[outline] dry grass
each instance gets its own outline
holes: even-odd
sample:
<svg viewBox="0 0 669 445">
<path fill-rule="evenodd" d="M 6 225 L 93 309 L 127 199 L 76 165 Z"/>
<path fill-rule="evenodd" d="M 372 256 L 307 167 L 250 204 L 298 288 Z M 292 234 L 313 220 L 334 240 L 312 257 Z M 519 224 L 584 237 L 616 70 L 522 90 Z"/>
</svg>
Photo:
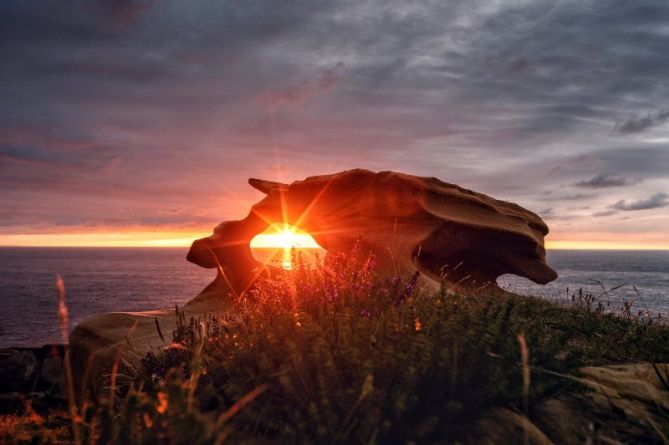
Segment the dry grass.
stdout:
<svg viewBox="0 0 669 445">
<path fill-rule="evenodd" d="M 32 419 L 28 416 L 6 420 L 5 436 L 17 441 L 75 440 L 77 428 L 82 443 L 214 443 L 272 439 L 284 443 L 395 443 L 463 440 L 473 421 L 493 405 L 528 414 L 538 402 L 566 390 L 579 390 L 574 375 L 581 366 L 634 361 L 669 362 L 669 329 L 661 322 L 627 308 L 616 314 L 607 313 L 592 296 L 577 294 L 571 306 L 561 306 L 539 299 L 503 294 L 467 296 L 446 293 L 415 294 L 416 277 L 383 277 L 374 272 L 374 259 L 330 255 L 313 270 L 301 265 L 262 282 L 244 298 L 236 298 L 230 318 L 188 319 L 177 309 L 177 327 L 168 346 L 160 354 L 148 354 L 134 379 L 115 382 L 108 399 L 80 406 L 78 420 L 54 415 Z"/>
</svg>

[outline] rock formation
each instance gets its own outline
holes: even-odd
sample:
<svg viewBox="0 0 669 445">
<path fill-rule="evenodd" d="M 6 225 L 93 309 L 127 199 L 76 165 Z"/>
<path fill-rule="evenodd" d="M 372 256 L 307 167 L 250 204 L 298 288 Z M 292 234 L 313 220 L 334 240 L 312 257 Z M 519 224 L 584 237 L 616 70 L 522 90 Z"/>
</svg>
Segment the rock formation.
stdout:
<svg viewBox="0 0 669 445">
<path fill-rule="evenodd" d="M 525 443 L 535 445 L 570 444 L 600 444 L 667 443 L 669 402 L 669 364 L 636 363 L 632 364 L 587 367 L 580 370 L 581 376 L 572 378 L 589 390 L 566 391 L 541 401 L 534 408 L 530 419 L 507 408 L 496 407 L 482 413 L 471 434 L 471 443 L 484 444 L 511 443 Z"/>
<path fill-rule="evenodd" d="M 417 270 L 434 282 L 444 281 L 449 285 L 469 289 L 494 286 L 496 278 L 505 273 L 520 275 L 542 284 L 555 280 L 558 274 L 545 263 L 544 236 L 549 232 L 546 224 L 535 214 L 515 204 L 499 200 L 437 179 L 392 172 L 375 173 L 367 170 L 357 169 L 329 175 L 316 176 L 288 184 L 252 179 L 249 184 L 268 195 L 253 206 L 248 216 L 242 220 L 224 222 L 215 228 L 213 235 L 194 242 L 188 255 L 188 260 L 205 268 L 217 268 L 222 272 L 208 290 L 243 292 L 262 274 L 263 268 L 253 258 L 249 245 L 252 238 L 273 223 L 282 222 L 297 226 L 311 234 L 322 247 L 329 251 L 349 251 L 358 239 L 364 249 L 374 254 L 382 268 L 394 273 L 412 273 Z"/>
<path fill-rule="evenodd" d="M 375 173 L 367 170 L 352 170 L 329 175 L 311 177 L 288 185 L 251 178 L 250 184 L 268 196 L 254 205 L 246 219 L 221 223 L 211 236 L 194 242 L 188 254 L 188 260 L 201 266 L 218 270 L 216 280 L 182 308 L 188 318 L 225 311 L 228 294 L 241 294 L 269 269 L 254 260 L 249 245 L 252 238 L 273 223 L 282 222 L 297 226 L 308 232 L 324 248 L 332 252 L 349 251 L 356 242 L 376 256 L 379 267 L 393 274 L 412 274 L 418 271 L 422 273 L 422 286 L 438 285 L 442 278 L 451 286 L 466 288 L 469 292 L 481 287 L 496 287 L 495 280 L 500 274 L 513 273 L 543 284 L 553 280 L 557 275 L 545 262 L 543 239 L 549 229 L 537 215 L 514 204 L 498 200 L 439 180 L 392 172 Z M 94 390 L 98 390 L 97 379 L 109 373 L 112 363 L 121 359 L 131 368 L 136 366 L 149 349 L 166 346 L 158 332 L 157 323 L 168 338 L 176 323 L 173 309 L 136 313 L 111 313 L 94 316 L 79 324 L 69 337 L 77 381 L 90 381 Z"/>
<path fill-rule="evenodd" d="M 187 318 L 226 311 L 228 293 L 240 294 L 269 269 L 254 260 L 249 245 L 252 238 L 273 223 L 284 222 L 305 229 L 327 251 L 348 251 L 356 242 L 376 256 L 379 267 L 395 274 L 420 272 L 427 286 L 444 280 L 449 286 L 474 291 L 482 287 L 490 291 L 499 275 L 510 272 L 544 284 L 557 276 L 545 262 L 543 239 L 549 230 L 537 215 L 518 206 L 438 180 L 391 172 L 374 173 L 366 170 L 352 170 L 331 175 L 311 177 L 288 185 L 253 179 L 249 183 L 268 196 L 253 206 L 246 219 L 221 223 L 211 236 L 194 242 L 188 254 L 188 261 L 219 271 L 216 280 L 183 308 Z M 669 364 L 627 364 L 583 368 L 573 379 L 591 390 L 560 393 L 533 407 L 529 418 L 506 407 L 488 407 L 473 424 L 472 443 L 659 443 L 666 440 L 666 413 L 669 408 Z M 110 313 L 92 317 L 77 326 L 70 337 L 70 348 L 77 382 L 89 381 L 94 394 L 107 390 L 97 383 L 108 375 L 115 360 L 132 370 L 150 349 L 164 347 L 175 324 L 174 312 L 168 309 L 138 313 Z M 32 362 L 19 353 L 6 354 L 7 369 L 28 369 L 27 374 L 33 375 Z M 167 339 L 160 338 L 157 323 Z"/>
</svg>

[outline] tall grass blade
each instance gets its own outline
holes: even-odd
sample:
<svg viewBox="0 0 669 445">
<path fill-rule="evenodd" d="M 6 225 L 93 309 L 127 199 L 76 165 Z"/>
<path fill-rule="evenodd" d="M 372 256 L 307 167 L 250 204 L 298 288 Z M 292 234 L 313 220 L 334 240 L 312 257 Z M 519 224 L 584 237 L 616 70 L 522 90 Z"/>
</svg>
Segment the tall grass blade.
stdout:
<svg viewBox="0 0 669 445">
<path fill-rule="evenodd" d="M 68 409 L 71 423 L 74 445 L 78 445 L 81 443 L 79 427 L 79 417 L 76 406 L 73 377 L 71 362 L 70 349 L 68 347 L 63 359 L 63 363 L 65 375 L 68 404 Z M 63 343 L 67 345 L 69 342 L 69 335 L 68 331 L 69 321 L 69 316 L 67 307 L 65 301 L 65 287 L 64 282 L 61 276 L 57 274 L 55 284 L 58 300 L 58 317 Z"/>
</svg>

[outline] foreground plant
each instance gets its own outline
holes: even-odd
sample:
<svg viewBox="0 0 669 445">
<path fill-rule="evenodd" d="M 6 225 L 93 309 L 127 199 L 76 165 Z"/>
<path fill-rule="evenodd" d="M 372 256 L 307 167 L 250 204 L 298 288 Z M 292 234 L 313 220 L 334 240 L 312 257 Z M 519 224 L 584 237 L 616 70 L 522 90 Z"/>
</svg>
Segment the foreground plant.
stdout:
<svg viewBox="0 0 669 445">
<path fill-rule="evenodd" d="M 573 374 L 582 365 L 635 360 L 669 360 L 669 352 L 660 345 L 669 338 L 666 328 L 651 321 L 626 319 L 601 312 L 562 307 L 537 299 L 504 294 L 471 296 L 453 295 L 446 292 L 416 294 L 415 277 L 389 278 L 376 275 L 373 258 L 361 258 L 355 252 L 352 256 L 330 255 L 312 271 L 297 259 L 295 269 L 262 282 L 245 298 L 238 301 L 226 319 L 188 320 L 181 314 L 173 345 L 160 354 L 151 354 L 144 360 L 147 389 L 162 381 L 166 369 L 177 366 L 186 374 L 200 372 L 197 395 L 200 408 L 216 410 L 228 406 L 261 385 L 267 385 L 267 391 L 238 415 L 235 424 L 237 437 L 252 437 L 304 443 L 357 443 L 421 441 L 432 439 L 459 439 L 483 410 L 496 405 L 507 406 L 524 413 L 534 402 L 573 385 L 573 381 L 559 376 Z"/>
<path fill-rule="evenodd" d="M 177 326 L 170 346 L 144 357 L 140 374 L 120 386 L 114 395 L 116 403 L 101 400 L 86 407 L 78 424 L 83 443 L 255 443 L 268 440 L 280 443 L 346 443 L 467 442 L 476 433 L 477 419 L 494 407 L 505 407 L 529 417 L 537 403 L 564 391 L 586 391 L 575 382 L 580 366 L 635 361 L 669 362 L 669 328 L 648 317 L 634 317 L 629 309 L 616 316 L 577 297 L 571 307 L 506 293 L 466 296 L 446 292 L 419 292 L 414 277 L 387 277 L 376 274 L 373 258 L 354 252 L 350 256 L 329 255 L 313 269 L 295 257 L 294 268 L 260 282 L 250 294 L 234 300 L 231 310 L 224 318 L 189 319 L 177 309 Z M 72 439 L 65 431 L 33 425 L 33 440 L 52 441 L 53 437 Z"/>
</svg>

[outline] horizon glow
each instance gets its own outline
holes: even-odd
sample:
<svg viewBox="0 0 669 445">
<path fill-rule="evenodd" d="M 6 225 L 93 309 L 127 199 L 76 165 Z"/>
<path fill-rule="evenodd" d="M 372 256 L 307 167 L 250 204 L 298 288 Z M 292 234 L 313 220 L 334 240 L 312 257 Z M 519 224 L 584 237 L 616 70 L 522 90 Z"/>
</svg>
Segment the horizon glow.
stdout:
<svg viewBox="0 0 669 445">
<path fill-rule="evenodd" d="M 251 249 L 258 248 L 290 249 L 295 248 L 322 248 L 313 238 L 312 236 L 303 230 L 291 225 L 279 223 L 271 224 L 264 232 L 257 235 L 251 240 L 250 245 Z"/>
<path fill-rule="evenodd" d="M 146 231 L 148 232 L 80 233 L 46 234 L 30 234 L 0 235 L 0 247 L 190 247 L 193 241 L 210 235 L 211 231 L 189 232 Z M 665 243 L 660 240 L 647 240 L 635 241 L 634 237 L 614 240 L 601 239 L 587 240 L 551 239 L 550 235 L 546 242 L 546 250 L 669 250 L 669 243 Z M 288 240 L 294 241 L 296 247 L 303 248 L 321 248 L 307 232 L 298 231 L 289 235 L 277 233 L 276 230 L 268 227 L 267 232 L 258 235 L 252 240 L 251 248 L 284 248 Z"/>
</svg>

